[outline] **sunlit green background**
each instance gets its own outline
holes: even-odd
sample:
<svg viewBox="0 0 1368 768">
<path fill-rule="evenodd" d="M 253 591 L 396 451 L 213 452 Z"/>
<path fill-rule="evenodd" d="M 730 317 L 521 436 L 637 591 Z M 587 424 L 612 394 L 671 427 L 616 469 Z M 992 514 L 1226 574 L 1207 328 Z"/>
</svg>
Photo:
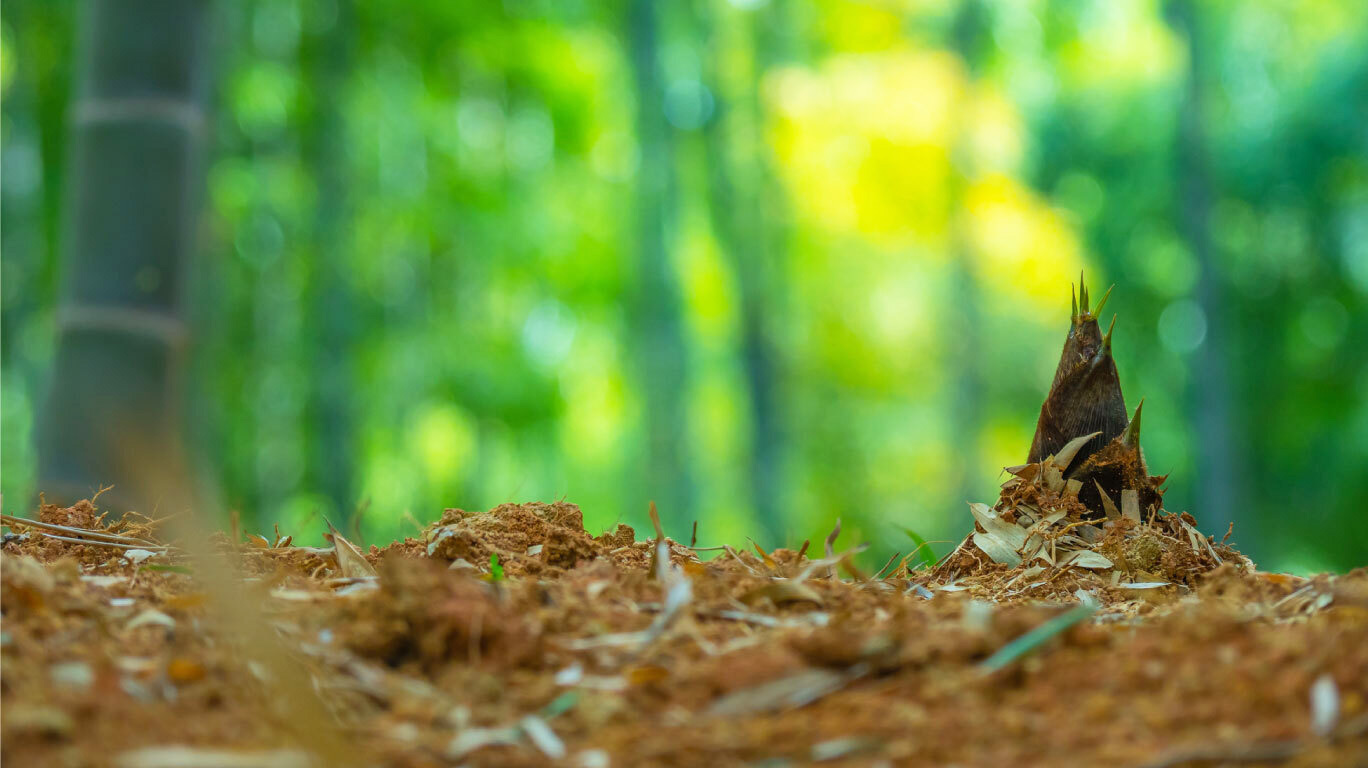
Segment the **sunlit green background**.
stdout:
<svg viewBox="0 0 1368 768">
<path fill-rule="evenodd" d="M 1236 542 L 1268 569 L 1344 569 L 1368 563 L 1368 9 L 1361 0 L 1016 0 L 990 3 L 695 0 L 682 2 L 237 0 L 217 5 L 212 136 L 197 268 L 188 431 L 222 499 L 261 530 L 275 521 L 302 541 L 317 537 L 319 513 L 343 518 L 364 505 L 361 528 L 372 543 L 408 534 L 446 508 L 563 497 L 580 504 L 594 532 L 621 520 L 647 531 L 646 502 L 654 498 L 677 539 L 697 520 L 700 544 L 820 540 L 840 516 L 846 542 L 871 541 L 870 566 L 911 547 L 903 527 L 930 539 L 959 539 L 970 524 L 963 501 L 993 499 L 1002 466 L 1023 461 L 1068 322 L 1070 282 L 1085 268 L 1096 293 L 1115 282 L 1116 352 L 1128 403 L 1146 397 L 1144 442 L 1152 470 L 1171 473 L 1168 508 L 1189 510 L 1218 535 L 1233 516 Z M 52 358 L 77 3 L 9 0 L 3 8 L 3 493 L 11 512 L 34 496 L 33 416 Z"/>
</svg>

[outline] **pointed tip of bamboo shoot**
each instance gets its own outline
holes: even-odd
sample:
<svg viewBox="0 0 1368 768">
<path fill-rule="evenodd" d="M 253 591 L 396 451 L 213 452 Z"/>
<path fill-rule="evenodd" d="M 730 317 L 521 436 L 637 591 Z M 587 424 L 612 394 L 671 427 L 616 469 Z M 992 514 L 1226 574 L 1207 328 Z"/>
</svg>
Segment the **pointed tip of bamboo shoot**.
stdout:
<svg viewBox="0 0 1368 768">
<path fill-rule="evenodd" d="M 1112 344 L 1112 335 L 1116 319 L 1116 315 L 1114 315 L 1106 333 L 1103 337 L 1102 342 L 1103 349 L 1110 351 Z"/>
<path fill-rule="evenodd" d="M 1071 283 L 1071 319 L 1075 322 L 1077 321 L 1079 316 L 1078 309 L 1078 302 L 1076 290 L 1076 286 Z"/>
<path fill-rule="evenodd" d="M 1131 447 L 1138 447 L 1139 443 L 1141 426 L 1141 415 L 1144 402 L 1144 398 L 1141 398 L 1131 419 L 1121 437 L 1122 444 Z"/>
<path fill-rule="evenodd" d="M 1093 310 L 1094 316 L 1100 316 L 1101 313 L 1114 287 L 1114 284 L 1108 288 L 1104 294 L 1103 298 L 1099 301 L 1097 305 Z"/>
</svg>

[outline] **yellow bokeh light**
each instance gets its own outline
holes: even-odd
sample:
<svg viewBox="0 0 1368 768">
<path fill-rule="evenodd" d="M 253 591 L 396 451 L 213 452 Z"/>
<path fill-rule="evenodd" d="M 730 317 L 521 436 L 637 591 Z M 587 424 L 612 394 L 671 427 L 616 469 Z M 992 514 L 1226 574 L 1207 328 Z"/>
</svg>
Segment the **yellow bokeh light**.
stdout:
<svg viewBox="0 0 1368 768">
<path fill-rule="evenodd" d="M 412 433 L 416 450 L 426 476 L 430 482 L 445 484 L 461 476 L 462 470 L 466 469 L 474 457 L 477 444 L 476 428 L 472 418 L 465 410 L 451 402 L 429 402 L 417 409 L 413 422 Z"/>
<path fill-rule="evenodd" d="M 1041 309 L 1058 306 L 1060 299 L 1060 286 L 1071 282 L 1082 266 L 1080 247 L 1076 237 L 1063 218 L 1019 182 L 1001 174 L 992 174 L 970 185 L 965 194 L 965 225 L 983 290 L 1010 295 L 1015 301 L 1030 299 Z"/>
</svg>

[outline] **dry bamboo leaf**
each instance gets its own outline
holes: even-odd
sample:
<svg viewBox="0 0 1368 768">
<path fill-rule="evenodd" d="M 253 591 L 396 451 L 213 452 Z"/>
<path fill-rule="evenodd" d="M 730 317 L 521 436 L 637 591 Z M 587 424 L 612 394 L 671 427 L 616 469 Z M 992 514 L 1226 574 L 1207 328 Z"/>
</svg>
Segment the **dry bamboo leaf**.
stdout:
<svg viewBox="0 0 1368 768">
<path fill-rule="evenodd" d="M 566 748 L 562 741 L 542 718 L 535 715 L 526 715 L 519 723 L 520 728 L 532 743 L 547 757 L 553 760 L 558 760 L 564 758 L 566 754 Z"/>
<path fill-rule="evenodd" d="M 830 614 L 816 611 L 792 617 L 779 617 L 763 614 L 731 610 L 722 610 L 710 616 L 735 621 L 739 621 L 766 627 L 777 628 L 810 627 L 824 627 L 830 624 Z"/>
<path fill-rule="evenodd" d="M 159 626 L 170 630 L 176 626 L 175 619 L 164 613 L 155 609 L 148 608 L 144 610 L 126 624 L 124 628 L 130 630 L 145 626 Z"/>
<path fill-rule="evenodd" d="M 357 547 L 340 534 L 330 522 L 325 521 L 328 525 L 338 563 L 342 576 L 349 578 L 376 578 L 378 574 L 372 565 L 366 560 Z"/>
<path fill-rule="evenodd" d="M 1104 537 L 1103 531 L 1095 525 L 1082 525 L 1075 529 L 1081 539 L 1085 544 L 1090 545 L 1099 543 Z"/>
<path fill-rule="evenodd" d="M 119 768 L 306 768 L 314 763 L 307 752 L 297 750 L 237 750 L 209 747 L 177 746 L 156 746 L 120 753 L 113 762 Z"/>
<path fill-rule="evenodd" d="M 1062 520 L 1067 516 L 1067 510 L 1057 510 L 1042 518 L 1040 524 L 1044 529 L 1048 529 L 1049 527 Z"/>
<path fill-rule="evenodd" d="M 505 727 L 503 728 L 468 728 L 463 730 L 454 737 L 446 748 L 446 755 L 453 759 L 459 759 L 472 752 L 489 746 L 518 744 L 520 733 L 517 727 Z"/>
<path fill-rule="evenodd" d="M 652 560 L 649 572 L 650 578 L 657 578 L 660 572 L 660 558 L 664 556 L 668 564 L 668 548 L 662 545 L 666 539 L 655 502 L 652 499 L 649 503 L 649 515 L 656 533 L 655 544 L 651 549 L 652 555 Z"/>
<path fill-rule="evenodd" d="M 863 552 L 868 548 L 868 544 L 862 544 L 838 554 L 834 554 L 819 560 L 811 560 L 798 575 L 794 576 L 791 581 L 795 583 L 802 583 L 819 569 L 832 569 L 841 562 Z"/>
<path fill-rule="evenodd" d="M 778 711 L 801 707 L 834 692 L 867 672 L 867 664 L 858 664 L 846 670 L 835 670 L 824 668 L 805 669 L 792 675 L 755 686 L 734 691 L 718 699 L 708 710 L 709 714 L 720 716 L 732 716 L 771 711 Z"/>
<path fill-rule="evenodd" d="M 1030 527 L 1027 541 L 1019 550 L 1023 556 L 1023 560 L 1027 562 L 1038 557 L 1053 565 L 1054 561 L 1052 556 L 1044 547 L 1046 541 L 1042 533 L 1057 522 L 1066 516 L 1066 512 L 1061 510 L 1053 513 L 1036 522 Z M 1019 508 L 1017 513 L 1021 514 L 1022 510 Z"/>
<path fill-rule="evenodd" d="M 970 507 L 975 520 L 990 534 L 995 536 L 1007 544 L 1016 553 L 1025 543 L 1027 533 L 1025 529 L 1016 524 L 1002 519 L 997 511 L 982 503 L 970 503 Z"/>
<path fill-rule="evenodd" d="M 1046 488 L 1057 493 L 1063 489 L 1064 483 L 1062 472 L 1059 467 L 1052 463 L 1045 465 L 1042 478 Z"/>
<path fill-rule="evenodd" d="M 1037 559 L 1042 560 L 1050 565 L 1054 565 L 1054 559 L 1051 553 L 1051 548 L 1046 546 L 1046 542 L 1040 535 L 1033 535 L 1028 541 L 1026 546 L 1021 550 L 1023 555 L 1023 560 L 1027 562 Z"/>
<path fill-rule="evenodd" d="M 838 516 L 834 527 L 830 534 L 825 538 L 825 557 L 830 558 L 834 556 L 834 544 L 838 537 L 841 531 L 841 521 Z"/>
<path fill-rule="evenodd" d="M 1182 527 L 1187 533 L 1193 550 L 1200 556 L 1204 550 L 1219 564 L 1224 562 L 1215 551 L 1206 537 L 1195 528 L 1180 517 L 1179 522 Z"/>
<path fill-rule="evenodd" d="M 834 527 L 830 534 L 826 537 L 824 544 L 825 554 L 825 559 L 830 560 L 834 555 L 834 544 L 838 537 L 841 531 L 841 520 L 838 516 Z M 836 573 L 834 565 L 827 569 L 826 578 L 836 579 Z"/>
<path fill-rule="evenodd" d="M 759 544 L 752 539 L 751 542 L 754 548 L 759 554 L 764 564 L 772 570 L 778 567 L 774 560 L 770 556 Z"/>
<path fill-rule="evenodd" d="M 1108 569 L 1113 567 L 1112 561 L 1099 553 L 1086 549 L 1072 551 L 1058 562 L 1061 567 L 1070 565 L 1088 569 Z"/>
<path fill-rule="evenodd" d="M 1083 482 L 1077 479 L 1068 479 L 1065 484 L 1065 489 L 1064 496 L 1067 498 L 1077 498 L 1078 494 L 1081 489 Z"/>
<path fill-rule="evenodd" d="M 130 549 L 123 552 L 122 557 L 129 562 L 135 565 L 140 564 L 146 560 L 155 556 L 157 553 L 143 549 Z"/>
<path fill-rule="evenodd" d="M 1053 464 L 1061 471 L 1067 469 L 1069 465 L 1082 447 L 1089 441 L 1101 434 L 1101 430 L 1086 435 L 1077 437 L 1065 444 L 1053 458 Z"/>
<path fill-rule="evenodd" d="M 1046 567 L 1039 565 L 1033 565 L 1020 572 L 1004 585 L 1009 587 L 1020 581 L 1031 578 L 1043 572 Z"/>
<path fill-rule="evenodd" d="M 743 604 L 750 606 L 767 599 L 776 606 L 780 606 L 800 602 L 810 602 L 818 606 L 823 605 L 821 596 L 809 586 L 793 581 L 786 580 L 772 582 L 752 590 L 748 592 L 739 598 Z"/>
<path fill-rule="evenodd" d="M 1016 549 L 993 534 L 976 531 L 973 535 L 973 540 L 976 546 L 986 554 L 995 562 L 1013 567 L 1020 565 L 1021 558 Z"/>
<path fill-rule="evenodd" d="M 1122 512 L 1122 516 L 1137 523 L 1141 522 L 1138 499 L 1138 492 L 1133 489 L 1123 489 L 1121 492 Z"/>
</svg>

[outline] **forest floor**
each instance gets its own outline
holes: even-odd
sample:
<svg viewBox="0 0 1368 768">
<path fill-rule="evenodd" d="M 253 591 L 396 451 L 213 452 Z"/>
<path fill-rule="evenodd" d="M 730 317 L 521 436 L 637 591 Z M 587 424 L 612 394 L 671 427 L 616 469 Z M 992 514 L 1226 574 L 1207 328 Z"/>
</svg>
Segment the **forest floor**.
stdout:
<svg viewBox="0 0 1368 768">
<path fill-rule="evenodd" d="M 858 572 L 847 552 L 732 549 L 703 553 L 674 540 L 639 537 L 627 526 L 593 537 L 572 503 L 505 505 L 481 514 L 449 509 L 418 538 L 360 552 L 339 535 L 327 549 L 236 533 L 218 535 L 196 555 L 160 524 L 101 518 L 92 502 L 71 507 L 43 506 L 38 528 L 9 517 L 3 552 L 3 760 L 13 766 L 292 768 L 305 766 L 738 765 L 1089 766 L 1368 765 L 1368 570 L 1307 578 L 1259 572 L 1239 553 L 1196 531 L 1186 514 L 1087 522 L 1065 508 L 1057 530 L 1017 564 L 1011 552 L 989 556 L 1014 516 L 976 507 L 977 532 L 933 568 L 908 557 L 876 574 Z"/>
</svg>

